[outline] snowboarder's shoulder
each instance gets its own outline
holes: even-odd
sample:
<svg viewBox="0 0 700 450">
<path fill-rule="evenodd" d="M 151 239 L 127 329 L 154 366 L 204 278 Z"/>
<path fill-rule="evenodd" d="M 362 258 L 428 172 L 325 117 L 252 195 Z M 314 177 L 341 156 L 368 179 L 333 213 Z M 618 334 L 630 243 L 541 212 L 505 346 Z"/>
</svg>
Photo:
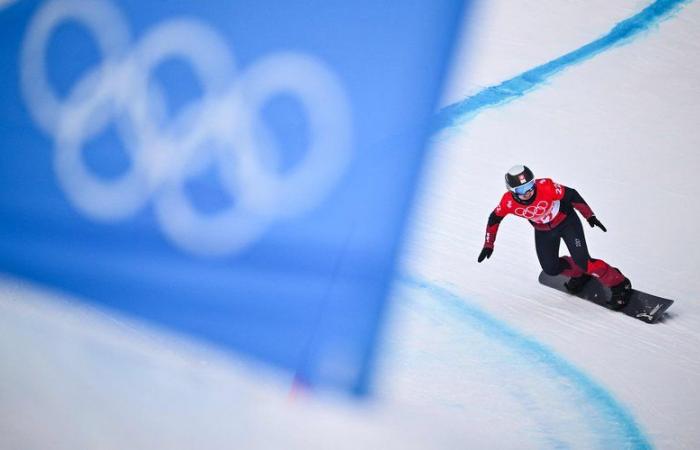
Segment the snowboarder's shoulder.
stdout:
<svg viewBox="0 0 700 450">
<path fill-rule="evenodd" d="M 506 191 L 502 196 L 497 209 L 497 213 L 507 214 L 513 211 L 515 203 L 513 196 L 510 191 Z"/>
<path fill-rule="evenodd" d="M 559 196 L 561 196 L 565 190 L 565 186 L 561 185 L 550 178 L 541 178 L 536 180 L 536 184 L 539 190 L 550 191 L 554 193 Z"/>
</svg>

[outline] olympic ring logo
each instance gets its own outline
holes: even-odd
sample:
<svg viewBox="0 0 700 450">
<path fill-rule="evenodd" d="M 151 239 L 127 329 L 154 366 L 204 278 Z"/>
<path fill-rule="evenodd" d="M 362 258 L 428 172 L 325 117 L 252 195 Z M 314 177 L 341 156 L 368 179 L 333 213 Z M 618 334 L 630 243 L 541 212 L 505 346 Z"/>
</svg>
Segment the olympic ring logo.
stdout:
<svg viewBox="0 0 700 450">
<path fill-rule="evenodd" d="M 534 220 L 545 215 L 550 208 L 549 203 L 545 201 L 541 201 L 534 205 L 530 205 L 525 208 L 520 207 L 515 209 L 515 214 L 530 220 Z"/>
<path fill-rule="evenodd" d="M 245 70 L 237 72 L 225 41 L 208 25 L 190 18 L 173 19 L 157 24 L 138 42 L 132 44 L 127 22 L 119 10 L 109 1 L 53 0 L 44 5 L 33 17 L 27 29 L 21 55 L 21 89 L 33 121 L 55 142 L 54 166 L 59 183 L 73 205 L 93 220 L 118 221 L 134 215 L 151 200 L 162 232 L 180 248 L 196 254 L 212 256 L 233 254 L 256 242 L 275 220 L 297 216 L 319 205 L 339 181 L 350 163 L 352 130 L 349 101 L 338 77 L 324 63 L 306 54 L 283 52 L 267 55 Z M 77 22 L 92 33 L 103 60 L 78 81 L 62 100 L 49 83 L 46 59 L 47 46 L 57 27 L 67 21 Z M 280 171 L 280 147 L 261 119 L 261 110 L 275 95 L 288 94 L 300 104 L 307 120 L 309 138 L 303 159 L 290 168 Z M 203 96 L 186 107 L 169 122 L 164 119 L 166 92 L 153 78 L 153 71 L 171 58 L 188 64 L 202 86 Z M 90 170 L 83 155 L 87 142 L 103 133 L 111 123 L 117 126 L 130 167 L 116 178 L 104 179 Z M 216 169 L 222 189 L 235 200 L 229 207 L 206 214 L 196 208 L 185 193 L 185 183 L 211 166 Z"/>
</svg>

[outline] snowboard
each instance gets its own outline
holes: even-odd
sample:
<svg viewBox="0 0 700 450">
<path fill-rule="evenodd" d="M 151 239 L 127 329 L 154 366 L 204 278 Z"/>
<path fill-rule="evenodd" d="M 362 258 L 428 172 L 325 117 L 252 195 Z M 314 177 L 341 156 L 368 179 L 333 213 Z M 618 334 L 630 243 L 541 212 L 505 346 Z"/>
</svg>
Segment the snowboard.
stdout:
<svg viewBox="0 0 700 450">
<path fill-rule="evenodd" d="M 674 301 L 633 289 L 628 304 L 619 312 L 648 323 L 655 323 L 662 317 L 667 309 L 672 305 Z M 564 285 L 568 278 L 562 275 L 552 276 L 545 273 L 541 272 L 539 276 L 539 282 L 544 285 L 602 306 L 607 307 L 606 302 L 610 299 L 611 295 L 610 289 L 602 285 L 597 279 L 593 278 L 587 283 L 579 293 L 574 294 L 570 294 Z"/>
</svg>

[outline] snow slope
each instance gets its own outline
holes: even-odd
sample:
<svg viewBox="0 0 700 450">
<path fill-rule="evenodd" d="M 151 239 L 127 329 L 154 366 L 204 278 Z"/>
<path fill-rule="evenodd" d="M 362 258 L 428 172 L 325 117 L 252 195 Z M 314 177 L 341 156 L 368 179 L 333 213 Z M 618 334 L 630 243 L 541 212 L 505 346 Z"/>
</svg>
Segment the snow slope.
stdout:
<svg viewBox="0 0 700 450">
<path fill-rule="evenodd" d="M 622 42 L 560 67 L 558 72 L 502 103 L 456 115 L 435 136 L 402 274 L 396 281 L 392 314 L 381 354 L 375 400 L 359 405 L 326 393 L 291 392 L 288 377 L 232 361 L 213 351 L 125 319 L 104 314 L 18 280 L 4 279 L 0 285 L 0 448 L 137 448 L 633 448 L 700 449 L 696 418 L 700 412 L 700 308 L 697 301 L 700 241 L 694 233 L 698 214 L 691 205 L 699 169 L 700 113 L 700 4 L 684 1 L 680 7 Z M 651 326 L 540 286 L 531 226 L 511 217 L 502 222 L 493 258 L 477 265 L 487 216 L 503 193 L 502 173 L 515 163 L 528 164 L 536 173 L 577 188 L 607 227 L 607 233 L 585 227 L 591 253 L 621 268 L 637 288 L 676 299 L 667 320 Z M 453 105 L 602 38 L 619 23 L 645 9 L 652 1 L 555 0 L 488 0 L 472 20 L 472 45 L 461 49 L 444 105 Z"/>
<path fill-rule="evenodd" d="M 445 129 L 436 139 L 433 163 L 417 218 L 414 245 L 407 262 L 412 274 L 420 274 L 426 295 L 436 288 L 447 288 L 471 308 L 486 312 L 521 335 L 509 341 L 514 348 L 527 336 L 565 359 L 615 400 L 619 413 L 631 414 L 646 442 L 659 448 L 699 448 L 700 434 L 694 424 L 700 408 L 700 352 L 696 301 L 699 241 L 693 231 L 699 215 L 692 206 L 695 176 L 700 166 L 698 126 L 700 92 L 695 80 L 700 79 L 699 6 L 691 2 L 655 26 L 632 39 L 563 70 L 540 87 L 507 104 L 485 109 L 463 124 Z M 632 279 L 634 287 L 677 299 L 666 322 L 651 326 L 539 287 L 531 226 L 511 217 L 501 224 L 494 257 L 479 266 L 474 262 L 482 245 L 486 219 L 503 191 L 502 173 L 515 163 L 526 163 L 537 173 L 578 189 L 610 232 L 586 229 L 590 253 L 619 267 Z M 592 13 L 608 9 L 603 2 L 557 5 L 577 14 L 565 15 L 532 2 L 520 11 L 495 8 L 483 14 L 495 14 L 503 29 L 477 36 L 474 58 L 490 65 L 475 68 L 475 83 L 493 86 L 523 70 L 527 58 L 530 69 L 575 49 L 587 30 L 595 38 L 600 36 L 601 17 Z M 537 400 L 530 407 L 553 418 L 591 406 L 576 400 L 560 408 L 539 397 L 541 389 L 533 388 Z M 476 93 L 481 86 L 455 86 L 452 101 L 460 101 L 460 92 Z M 454 371 L 454 379 L 467 369 L 448 362 L 443 370 Z M 628 2 L 627 15 L 640 9 L 639 2 Z M 493 376 L 509 375 L 513 365 L 509 364 Z M 554 24 L 558 27 L 555 43 L 549 33 Z M 621 11 L 612 11 L 610 29 Z M 614 434 L 619 424 L 609 424 L 608 434 Z M 456 343 L 448 354 L 469 343 Z M 551 382 L 542 375 L 541 384 Z M 528 13 L 539 11 L 534 19 Z"/>
</svg>

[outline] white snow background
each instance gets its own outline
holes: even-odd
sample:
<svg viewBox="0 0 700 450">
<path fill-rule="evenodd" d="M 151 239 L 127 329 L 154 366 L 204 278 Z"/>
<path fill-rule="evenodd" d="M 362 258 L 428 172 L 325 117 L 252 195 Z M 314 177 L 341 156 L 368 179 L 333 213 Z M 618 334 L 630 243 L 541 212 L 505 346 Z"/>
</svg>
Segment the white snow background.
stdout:
<svg viewBox="0 0 700 450">
<path fill-rule="evenodd" d="M 560 67 L 560 71 L 501 103 L 456 114 L 435 133 L 401 273 L 395 284 L 390 320 L 383 336 L 374 399 L 358 403 L 333 394 L 291 391 L 291 377 L 247 364 L 143 324 L 102 312 L 20 280 L 5 277 L 0 284 L 0 449 L 356 449 L 629 448 L 700 449 L 700 305 L 696 195 L 700 164 L 700 4 L 681 1 L 680 6 L 624 41 Z M 531 225 L 510 216 L 501 225 L 493 258 L 477 265 L 487 218 L 504 191 L 503 174 L 512 164 L 526 163 L 537 175 L 577 188 L 609 231 L 586 228 L 590 253 L 622 269 L 636 288 L 677 300 L 662 323 L 650 325 L 540 286 Z M 490 0 L 479 3 L 457 56 L 443 110 L 597 40 L 653 2 L 639 0 Z"/>
</svg>

